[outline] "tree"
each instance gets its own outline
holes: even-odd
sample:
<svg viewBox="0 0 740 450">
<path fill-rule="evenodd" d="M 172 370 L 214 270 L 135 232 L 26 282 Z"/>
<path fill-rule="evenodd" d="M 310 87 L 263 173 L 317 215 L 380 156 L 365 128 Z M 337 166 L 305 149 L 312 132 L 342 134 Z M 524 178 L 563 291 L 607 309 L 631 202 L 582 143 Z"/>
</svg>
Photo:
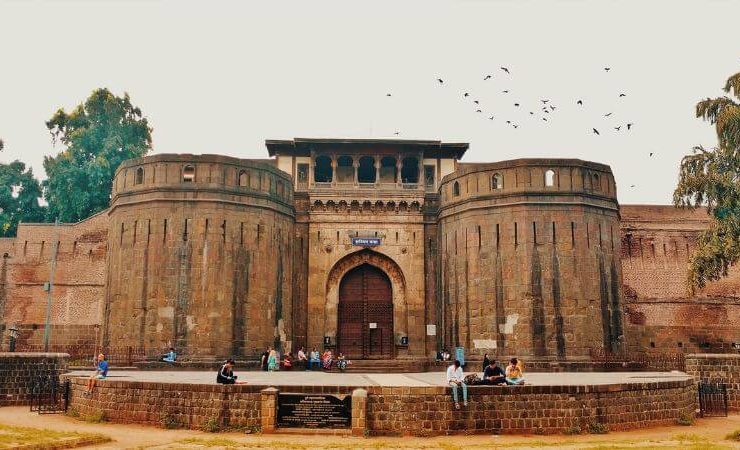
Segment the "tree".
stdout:
<svg viewBox="0 0 740 450">
<path fill-rule="evenodd" d="M 40 206 L 38 200 L 42 195 L 40 184 L 33 174 L 31 168 L 26 169 L 25 164 L 17 160 L 7 164 L 0 163 L 0 237 L 7 237 L 14 236 L 19 222 L 39 222 L 43 221 L 45 214 L 44 208 Z"/>
<path fill-rule="evenodd" d="M 719 144 L 715 148 L 708 150 L 701 146 L 694 147 L 692 154 L 686 156 L 680 161 L 679 182 L 674 192 L 674 204 L 679 207 L 695 208 L 705 206 L 709 215 L 714 219 L 708 229 L 700 234 L 695 252 L 691 258 L 689 276 L 689 282 L 692 287 L 704 287 L 707 281 L 717 280 L 728 275 L 728 269 L 740 259 L 740 104 L 735 99 L 740 100 L 740 72 L 728 78 L 723 90 L 736 99 L 726 96 L 712 99 L 708 98 L 699 102 L 696 106 L 696 115 L 715 126 Z"/>
<path fill-rule="evenodd" d="M 67 148 L 54 157 L 45 157 L 44 165 L 48 178 L 43 184 L 48 205 L 48 217 L 51 221 L 56 218 L 64 222 L 77 222 L 107 208 L 109 204 L 114 172 L 123 160 L 144 156 L 151 148 L 151 129 L 139 108 L 133 105 L 127 93 L 122 97 L 115 96 L 107 89 L 96 89 L 86 101 L 69 113 L 60 108 L 46 124 L 55 143 L 58 139 Z"/>
</svg>

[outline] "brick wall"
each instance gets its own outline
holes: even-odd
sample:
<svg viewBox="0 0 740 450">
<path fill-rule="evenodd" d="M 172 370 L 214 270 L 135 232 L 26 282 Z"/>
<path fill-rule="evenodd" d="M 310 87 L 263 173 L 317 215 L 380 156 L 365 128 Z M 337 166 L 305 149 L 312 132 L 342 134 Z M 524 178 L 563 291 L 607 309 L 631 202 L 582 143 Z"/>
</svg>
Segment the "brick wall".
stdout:
<svg viewBox="0 0 740 450">
<path fill-rule="evenodd" d="M 0 353 L 0 406 L 19 405 L 26 405 L 30 403 L 31 399 L 29 391 L 33 377 L 42 373 L 54 373 L 58 375 L 67 372 L 69 355 L 61 353 Z"/>
<path fill-rule="evenodd" d="M 590 424 L 604 424 L 611 430 L 623 430 L 671 424 L 681 415 L 692 415 L 697 407 L 696 389 L 692 379 L 671 382 L 591 386 L 534 386 L 500 387 L 477 386 L 469 388 L 470 400 L 469 406 L 459 411 L 454 410 L 449 389 L 444 387 L 367 387 L 366 425 L 369 433 L 379 435 L 441 435 L 459 433 L 561 433 L 578 426 L 585 432 Z M 91 396 L 84 396 L 85 378 L 72 379 L 70 407 L 74 414 L 85 416 L 103 414 L 107 420 L 120 423 L 138 423 L 163 426 L 166 418 L 188 428 L 199 428 L 212 418 L 222 426 L 261 427 L 263 410 L 261 391 L 267 386 L 247 385 L 233 385 L 229 386 L 135 382 L 106 380 L 100 381 Z M 351 394 L 357 387 L 314 386 L 274 386 L 278 391 L 296 393 L 317 393 Z"/>
<path fill-rule="evenodd" d="M 728 394 L 728 408 L 732 411 L 740 411 L 740 354 L 692 354 L 686 356 L 686 372 L 700 380 L 705 380 L 711 382 L 721 382 L 727 384 Z"/>
</svg>

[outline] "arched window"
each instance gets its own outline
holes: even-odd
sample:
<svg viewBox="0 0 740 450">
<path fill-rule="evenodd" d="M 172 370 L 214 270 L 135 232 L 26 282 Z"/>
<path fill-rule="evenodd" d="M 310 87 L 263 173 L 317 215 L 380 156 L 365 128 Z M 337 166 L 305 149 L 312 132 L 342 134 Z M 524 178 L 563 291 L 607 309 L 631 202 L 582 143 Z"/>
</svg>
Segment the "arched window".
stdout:
<svg viewBox="0 0 740 450">
<path fill-rule="evenodd" d="M 338 157 L 337 162 L 337 182 L 344 183 L 354 182 L 354 172 L 353 161 L 352 157 L 346 155 Z"/>
<path fill-rule="evenodd" d="M 359 159 L 358 176 L 358 183 L 375 183 L 376 179 L 375 161 L 373 157 L 368 156 L 364 156 Z"/>
<path fill-rule="evenodd" d="M 419 179 L 419 165 L 417 157 L 407 157 L 402 160 L 401 177 L 402 183 L 409 183 L 413 184 L 418 183 Z"/>
<path fill-rule="evenodd" d="M 331 162 L 331 158 L 325 155 L 320 155 L 315 159 L 314 182 L 331 182 L 333 178 L 333 171 Z"/>
<path fill-rule="evenodd" d="M 460 194 L 460 186 L 458 182 L 456 180 L 453 185 L 453 195 L 454 197 L 458 197 Z"/>
<path fill-rule="evenodd" d="M 142 167 L 138 167 L 136 171 L 135 178 L 135 185 L 141 184 L 143 183 L 144 175 L 144 170 Z"/>
<path fill-rule="evenodd" d="M 592 179 L 592 186 L 594 190 L 599 190 L 600 188 L 600 179 L 598 174 L 593 174 Z"/>
<path fill-rule="evenodd" d="M 381 183 L 395 183 L 396 181 L 397 170 L 395 157 L 387 156 L 381 159 L 380 178 Z"/>
<path fill-rule="evenodd" d="M 554 186 L 555 182 L 555 173 L 552 169 L 548 169 L 545 173 L 545 185 L 546 187 L 550 187 Z"/>
<path fill-rule="evenodd" d="M 503 189 L 503 178 L 501 174 L 499 173 L 495 173 L 491 178 L 491 189 L 494 190 Z"/>
<path fill-rule="evenodd" d="M 194 182 L 195 180 L 195 170 L 194 166 L 190 165 L 186 165 L 183 169 L 183 182 Z"/>
<path fill-rule="evenodd" d="M 247 171 L 245 170 L 240 170 L 238 176 L 238 186 L 245 187 L 249 184 Z"/>
</svg>

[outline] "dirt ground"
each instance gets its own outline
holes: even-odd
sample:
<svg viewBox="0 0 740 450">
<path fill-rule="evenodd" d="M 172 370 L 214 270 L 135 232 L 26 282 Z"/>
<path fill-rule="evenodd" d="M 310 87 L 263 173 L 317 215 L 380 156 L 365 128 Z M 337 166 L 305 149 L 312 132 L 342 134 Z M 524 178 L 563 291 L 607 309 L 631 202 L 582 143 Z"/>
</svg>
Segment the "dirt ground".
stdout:
<svg viewBox="0 0 740 450">
<path fill-rule="evenodd" d="M 182 430 L 166 430 L 147 426 L 104 423 L 89 423 L 61 415 L 40 415 L 29 412 L 27 407 L 0 407 L 0 424 L 26 426 L 61 431 L 77 431 L 101 433 L 111 437 L 114 442 L 85 448 L 116 449 L 232 448 L 236 445 L 246 448 L 290 448 L 294 449 L 347 448 L 439 448 L 447 449 L 466 448 L 497 448 L 516 449 L 539 448 L 582 449 L 616 449 L 620 448 L 641 449 L 653 448 L 674 449 L 694 448 L 703 449 L 740 448 L 740 442 L 725 441 L 726 434 L 740 429 L 740 414 L 725 418 L 699 419 L 691 426 L 675 426 L 600 435 L 557 436 L 502 436 L 490 435 L 454 436 L 427 438 L 404 437 L 400 438 L 362 438 L 303 435 L 249 435 L 242 433 L 210 433 Z"/>
</svg>

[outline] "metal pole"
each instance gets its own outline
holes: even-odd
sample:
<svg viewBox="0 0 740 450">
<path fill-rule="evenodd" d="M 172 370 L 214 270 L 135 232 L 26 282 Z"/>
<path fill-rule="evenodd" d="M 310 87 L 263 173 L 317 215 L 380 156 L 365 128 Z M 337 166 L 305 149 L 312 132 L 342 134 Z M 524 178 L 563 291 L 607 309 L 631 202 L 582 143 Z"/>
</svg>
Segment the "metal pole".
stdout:
<svg viewBox="0 0 740 450">
<path fill-rule="evenodd" d="M 55 233 L 51 263 L 47 294 L 47 302 L 45 324 L 43 341 L 44 343 L 44 352 L 48 352 L 49 346 L 51 313 L 52 301 L 52 293 L 54 278 L 59 239 L 58 232 L 59 219 L 57 218 L 55 221 L 54 229 Z"/>
</svg>

